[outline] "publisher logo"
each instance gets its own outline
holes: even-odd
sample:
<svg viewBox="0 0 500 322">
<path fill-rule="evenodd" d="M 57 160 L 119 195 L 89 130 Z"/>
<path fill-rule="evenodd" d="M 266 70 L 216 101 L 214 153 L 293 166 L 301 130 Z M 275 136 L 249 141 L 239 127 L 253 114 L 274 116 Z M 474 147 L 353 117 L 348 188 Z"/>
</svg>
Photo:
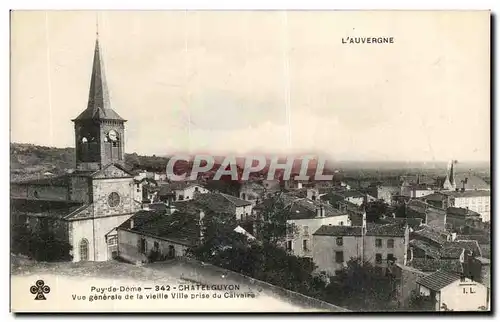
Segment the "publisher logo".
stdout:
<svg viewBox="0 0 500 322">
<path fill-rule="evenodd" d="M 46 283 L 42 280 L 37 280 L 35 284 L 30 287 L 30 291 L 32 294 L 36 294 L 34 301 L 35 300 L 46 300 L 46 298 L 44 294 L 46 294 L 50 293 L 50 287 L 47 285 L 44 284 Z"/>
</svg>

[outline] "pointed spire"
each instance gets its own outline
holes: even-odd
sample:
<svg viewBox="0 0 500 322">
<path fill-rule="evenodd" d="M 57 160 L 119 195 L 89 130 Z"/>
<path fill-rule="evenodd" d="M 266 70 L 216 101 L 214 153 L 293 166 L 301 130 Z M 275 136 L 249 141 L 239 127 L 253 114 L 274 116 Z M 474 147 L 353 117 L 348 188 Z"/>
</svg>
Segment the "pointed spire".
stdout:
<svg viewBox="0 0 500 322">
<path fill-rule="evenodd" d="M 86 119 L 102 120 L 104 119 L 125 121 L 114 111 L 111 108 L 109 93 L 105 75 L 105 71 L 99 40 L 98 22 L 96 19 L 96 38 L 94 52 L 93 63 L 89 93 L 87 109 L 80 114 L 75 120 Z"/>
<path fill-rule="evenodd" d="M 449 174 L 449 178 L 451 185 L 455 185 L 454 168 L 454 163 L 456 163 L 456 161 L 452 160 Z"/>
</svg>

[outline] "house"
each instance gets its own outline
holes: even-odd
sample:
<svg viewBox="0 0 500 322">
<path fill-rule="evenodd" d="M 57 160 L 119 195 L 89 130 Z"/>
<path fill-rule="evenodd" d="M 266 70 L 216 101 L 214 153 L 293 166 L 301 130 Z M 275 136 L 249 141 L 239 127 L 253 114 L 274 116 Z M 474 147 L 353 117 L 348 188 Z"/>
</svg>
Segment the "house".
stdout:
<svg viewBox="0 0 500 322">
<path fill-rule="evenodd" d="M 351 258 L 361 258 L 384 271 L 394 263 L 406 264 L 409 239 L 408 225 L 399 223 L 397 224 L 369 224 L 366 226 L 353 226 L 349 227 L 324 225 L 314 232 L 313 237 L 313 260 L 318 267 L 316 271 L 324 271 L 331 275 L 336 275 Z"/>
<path fill-rule="evenodd" d="M 194 203 L 199 206 L 208 211 L 215 213 L 223 213 L 232 214 L 236 220 L 247 220 L 251 219 L 253 212 L 253 204 L 249 201 L 245 200 L 229 195 L 222 193 L 204 193 L 198 195 Z M 178 206 L 181 202 L 177 202 L 176 205 Z"/>
<path fill-rule="evenodd" d="M 408 262 L 408 266 L 418 270 L 425 273 L 431 273 L 435 272 L 439 270 L 445 270 L 455 272 L 458 274 L 462 274 L 464 271 L 463 263 L 458 259 L 446 259 L 424 258 L 414 258 Z"/>
<path fill-rule="evenodd" d="M 411 240 L 416 239 L 424 241 L 435 247 L 441 248 L 446 241 L 452 241 L 452 234 L 445 231 L 440 230 L 436 230 L 428 226 L 424 225 L 421 229 L 413 231 L 410 235 Z"/>
<path fill-rule="evenodd" d="M 427 184 L 411 184 L 401 189 L 401 195 L 410 197 L 411 198 L 420 198 L 434 193 L 435 191 L 434 187 Z"/>
<path fill-rule="evenodd" d="M 149 211 L 142 210 L 117 227 L 118 255 L 121 259 L 132 263 L 141 262 L 148 262 L 152 261 L 185 256 L 189 248 L 196 246 L 200 241 L 201 236 L 200 231 L 200 222 L 203 218 L 203 212 L 185 212 L 177 211 L 170 215 Z"/>
<path fill-rule="evenodd" d="M 250 201 L 254 206 L 267 197 L 268 194 L 263 184 L 256 181 L 247 181 L 242 183 L 239 194 L 239 199 Z"/>
<path fill-rule="evenodd" d="M 315 201 L 305 198 L 292 198 L 294 199 L 285 201 L 289 212 L 287 224 L 295 228 L 287 235 L 286 246 L 287 250 L 297 256 L 306 257 L 313 257 L 313 233 L 323 225 L 328 225 L 351 226 L 348 214 L 337 209 L 328 204 L 319 201 Z"/>
<path fill-rule="evenodd" d="M 325 272 L 330 275 L 337 275 L 351 258 L 363 258 L 363 252 L 362 226 L 345 226 L 323 225 L 313 233 L 313 259 L 318 269 L 316 270 Z"/>
<path fill-rule="evenodd" d="M 181 201 L 194 199 L 197 194 L 204 194 L 210 191 L 204 187 L 196 182 L 182 181 L 177 181 L 175 182 L 171 182 L 161 185 L 158 195 L 160 200 L 166 202 Z"/>
<path fill-rule="evenodd" d="M 396 282 L 396 296 L 400 308 L 401 307 L 408 307 L 410 303 L 410 299 L 413 292 L 417 287 L 416 281 L 420 279 L 430 274 L 430 273 L 421 271 L 415 268 L 397 263 L 396 263 L 392 269 L 393 277 Z"/>
<path fill-rule="evenodd" d="M 477 226 L 477 223 L 482 221 L 480 214 L 471 210 L 464 208 L 450 207 L 446 209 L 447 214 L 446 217 L 446 221 L 447 227 L 455 231 L 461 231 L 466 225 Z"/>
<path fill-rule="evenodd" d="M 425 224 L 432 228 L 439 230 L 444 230 L 446 227 L 446 211 L 442 209 L 435 207 L 420 200 L 416 199 L 412 199 L 406 203 L 405 207 L 406 217 L 411 218 L 421 218 Z"/>
<path fill-rule="evenodd" d="M 409 226 L 403 222 L 402 223 L 390 224 L 367 224 L 367 227 L 364 244 L 364 259 L 382 268 L 387 268 L 390 262 L 398 263 L 405 265 L 407 261 L 407 256 L 409 244 Z"/>
<path fill-rule="evenodd" d="M 433 193 L 432 193 L 419 198 L 421 200 L 432 206 L 443 209 L 447 209 L 450 206 L 451 200 L 450 196 L 447 195 L 438 191 Z"/>
<path fill-rule="evenodd" d="M 450 197 L 450 207 L 464 208 L 478 213 L 481 215 L 481 219 L 485 222 L 490 221 L 490 215 L 491 207 L 490 196 L 491 192 L 488 190 L 472 190 L 468 191 L 443 191 L 443 193 Z"/>
<path fill-rule="evenodd" d="M 381 200 L 390 205 L 392 204 L 393 196 L 400 194 L 400 189 L 399 185 L 378 185 L 380 184 L 372 186 L 368 189 L 369 193 L 370 194 L 374 196 L 377 200 Z"/>
<path fill-rule="evenodd" d="M 433 305 L 435 311 L 479 311 L 489 309 L 489 294 L 486 286 L 454 272 L 441 270 L 417 280 L 417 290 L 420 295 L 428 297 Z"/>
<path fill-rule="evenodd" d="M 50 176 L 42 179 L 11 183 L 11 213 L 13 222 L 28 223 L 29 228 L 34 231 L 51 231 L 57 239 L 69 243 L 72 247 L 72 261 L 105 261 L 113 258 L 116 246 L 114 238 L 108 238 L 109 233 L 116 227 L 128 219 L 141 208 L 142 194 L 137 194 L 133 174 L 125 168 L 125 120 L 112 109 L 98 40 L 96 39 L 89 92 L 86 108 L 73 120 L 75 140 L 75 171 L 59 176 Z M 114 244 L 106 244 L 109 240 Z"/>
</svg>

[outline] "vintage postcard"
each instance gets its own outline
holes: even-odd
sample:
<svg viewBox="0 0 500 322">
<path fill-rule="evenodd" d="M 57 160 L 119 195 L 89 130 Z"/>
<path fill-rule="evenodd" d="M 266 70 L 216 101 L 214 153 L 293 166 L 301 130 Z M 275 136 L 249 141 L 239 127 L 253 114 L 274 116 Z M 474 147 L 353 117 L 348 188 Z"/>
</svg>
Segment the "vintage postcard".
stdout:
<svg viewBox="0 0 500 322">
<path fill-rule="evenodd" d="M 491 311 L 490 35 L 491 13 L 487 11 L 11 11 L 10 284 L 11 312 L 363 312 L 468 311 L 487 312 Z"/>
</svg>

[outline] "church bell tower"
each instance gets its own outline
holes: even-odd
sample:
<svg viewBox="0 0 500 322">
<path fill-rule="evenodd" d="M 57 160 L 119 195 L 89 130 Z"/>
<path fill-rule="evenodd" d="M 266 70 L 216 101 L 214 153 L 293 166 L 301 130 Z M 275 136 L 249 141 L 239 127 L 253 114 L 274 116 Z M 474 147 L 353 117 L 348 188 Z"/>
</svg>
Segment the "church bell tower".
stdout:
<svg viewBox="0 0 500 322">
<path fill-rule="evenodd" d="M 76 171 L 96 171 L 111 163 L 124 165 L 124 138 L 125 120 L 116 113 L 111 107 L 110 100 L 105 74 L 104 66 L 99 43 L 98 35 L 97 34 L 95 45 L 93 63 L 87 108 L 77 117 L 73 120 L 75 128 Z"/>
</svg>

